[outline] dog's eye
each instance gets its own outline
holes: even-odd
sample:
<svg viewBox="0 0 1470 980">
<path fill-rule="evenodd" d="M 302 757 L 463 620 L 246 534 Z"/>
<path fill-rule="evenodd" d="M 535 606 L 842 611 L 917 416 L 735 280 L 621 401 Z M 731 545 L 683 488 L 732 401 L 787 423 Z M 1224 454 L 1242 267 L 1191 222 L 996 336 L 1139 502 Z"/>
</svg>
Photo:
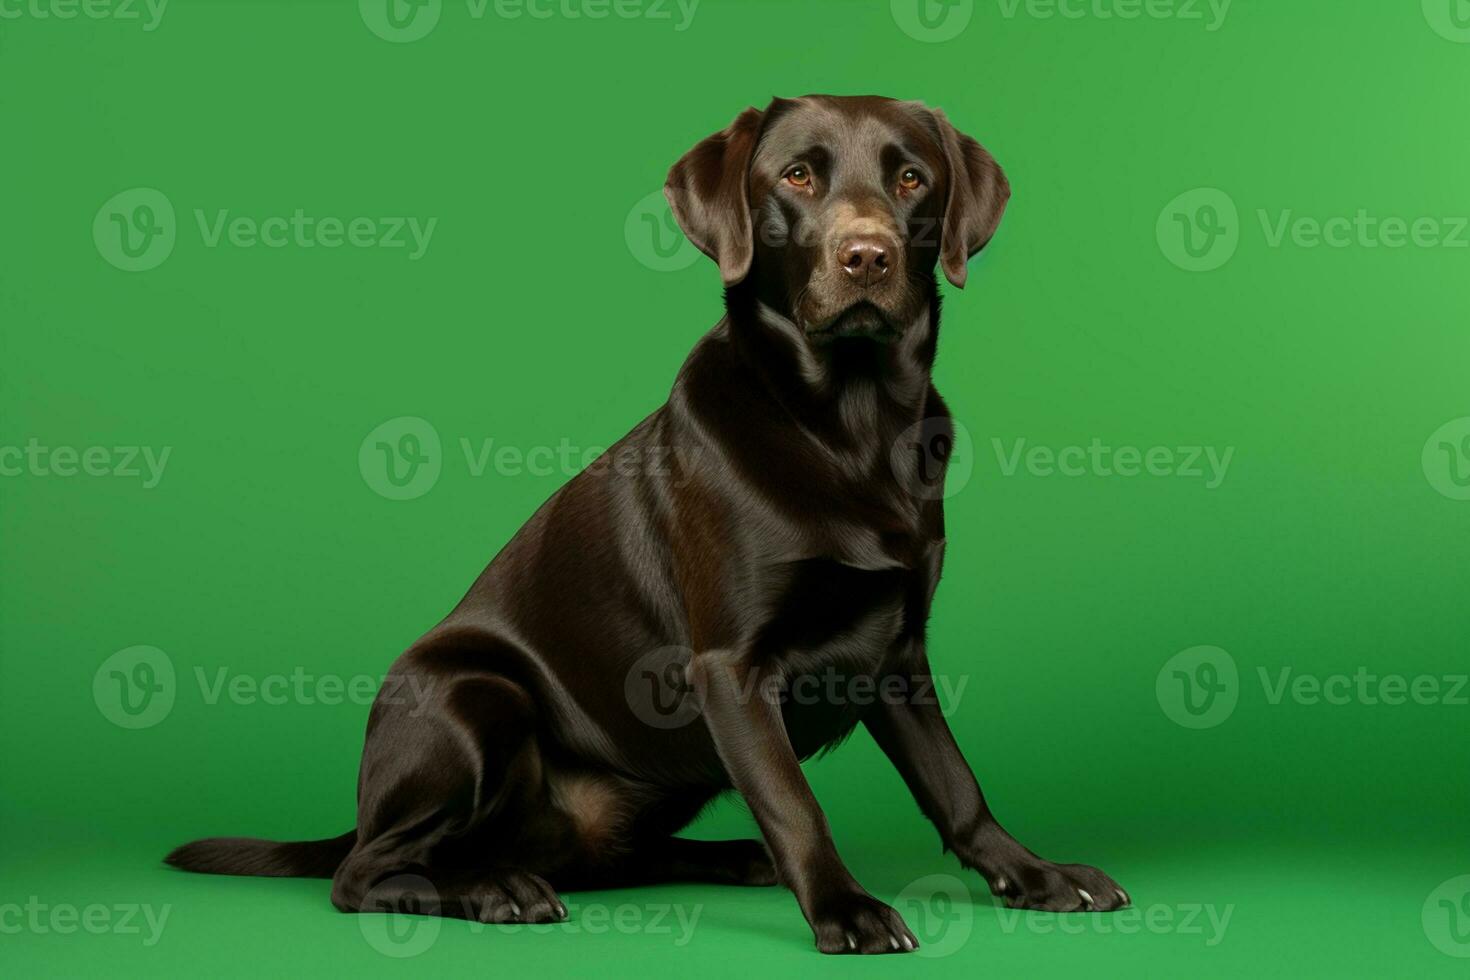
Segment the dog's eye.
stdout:
<svg viewBox="0 0 1470 980">
<path fill-rule="evenodd" d="M 922 183 L 922 178 L 917 170 L 913 168 L 906 168 L 900 175 L 899 184 L 905 190 L 913 190 L 918 188 Z"/>
<path fill-rule="evenodd" d="M 811 181 L 811 176 L 809 171 L 805 167 L 797 165 L 786 172 L 785 179 L 792 185 L 798 187 L 807 187 Z"/>
</svg>

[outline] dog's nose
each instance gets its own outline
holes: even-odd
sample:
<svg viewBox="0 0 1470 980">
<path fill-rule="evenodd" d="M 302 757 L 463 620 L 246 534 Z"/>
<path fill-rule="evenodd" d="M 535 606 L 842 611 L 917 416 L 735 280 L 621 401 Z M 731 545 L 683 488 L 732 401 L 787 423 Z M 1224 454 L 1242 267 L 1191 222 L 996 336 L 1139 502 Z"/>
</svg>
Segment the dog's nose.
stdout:
<svg viewBox="0 0 1470 980">
<path fill-rule="evenodd" d="M 853 238 L 845 241 L 839 246 L 838 260 L 844 270 L 849 276 L 865 285 L 870 285 L 883 279 L 889 273 L 889 253 L 885 245 L 878 240 L 871 238 Z"/>
</svg>

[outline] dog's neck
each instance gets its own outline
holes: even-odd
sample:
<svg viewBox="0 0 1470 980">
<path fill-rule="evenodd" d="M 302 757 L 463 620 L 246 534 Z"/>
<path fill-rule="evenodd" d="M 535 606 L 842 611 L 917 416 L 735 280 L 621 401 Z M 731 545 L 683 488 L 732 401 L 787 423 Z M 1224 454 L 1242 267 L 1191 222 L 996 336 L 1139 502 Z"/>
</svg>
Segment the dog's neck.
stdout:
<svg viewBox="0 0 1470 980">
<path fill-rule="evenodd" d="M 891 340 L 857 337 L 812 342 L 793 318 L 763 302 L 743 283 L 725 291 L 730 341 L 744 363 L 763 380 L 771 393 L 796 420 L 816 431 L 846 435 L 859 443 L 869 437 L 887 435 L 924 417 L 939 328 L 939 296 L 931 277 L 924 311 Z"/>
</svg>

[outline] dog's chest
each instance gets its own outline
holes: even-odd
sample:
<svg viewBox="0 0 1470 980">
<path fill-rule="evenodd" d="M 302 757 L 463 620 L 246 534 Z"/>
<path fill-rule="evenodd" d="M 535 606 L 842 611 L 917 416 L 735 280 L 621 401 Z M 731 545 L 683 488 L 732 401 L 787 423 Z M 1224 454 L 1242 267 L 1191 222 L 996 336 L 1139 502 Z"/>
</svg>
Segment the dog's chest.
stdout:
<svg viewBox="0 0 1470 980">
<path fill-rule="evenodd" d="M 856 568 L 826 558 L 795 562 L 758 644 L 764 655 L 779 664 L 784 681 L 783 708 L 788 733 L 799 756 L 808 756 L 846 735 L 881 695 L 883 670 L 907 631 L 914 627 L 905 617 L 915 572 L 900 568 L 873 570 Z"/>
</svg>

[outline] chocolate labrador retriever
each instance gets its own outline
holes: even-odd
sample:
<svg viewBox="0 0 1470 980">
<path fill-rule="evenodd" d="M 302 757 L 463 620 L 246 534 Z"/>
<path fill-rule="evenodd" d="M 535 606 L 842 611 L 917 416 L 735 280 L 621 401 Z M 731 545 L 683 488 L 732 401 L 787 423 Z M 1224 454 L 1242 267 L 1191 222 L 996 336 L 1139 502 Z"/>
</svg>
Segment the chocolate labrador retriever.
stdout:
<svg viewBox="0 0 1470 980">
<path fill-rule="evenodd" d="M 181 846 L 166 859 L 182 869 L 223 874 L 333 877 L 332 902 L 343 911 L 405 910 L 491 922 L 555 922 L 568 914 L 555 890 L 683 880 L 790 887 L 823 953 L 912 951 L 918 943 L 895 910 L 867 893 L 844 866 L 799 763 L 864 725 L 902 775 L 945 844 L 1012 908 L 1114 910 L 1130 900 L 1111 878 L 1090 866 L 1053 864 L 1031 853 L 996 823 L 933 695 L 924 632 L 945 549 L 941 486 L 953 429 L 931 381 L 940 307 L 933 269 L 963 287 L 969 259 L 993 237 L 1010 190 L 994 158 L 934 109 L 888 98 L 811 96 L 744 110 L 727 128 L 699 142 L 671 168 L 664 191 L 687 238 L 719 264 L 727 314 L 690 353 L 665 404 L 548 500 L 492 561 L 454 610 L 397 660 L 369 715 L 359 782 L 356 830 L 313 843 L 211 838 Z M 705 841 L 676 836 L 716 795 L 733 788 L 743 796 L 765 840 Z"/>
</svg>

